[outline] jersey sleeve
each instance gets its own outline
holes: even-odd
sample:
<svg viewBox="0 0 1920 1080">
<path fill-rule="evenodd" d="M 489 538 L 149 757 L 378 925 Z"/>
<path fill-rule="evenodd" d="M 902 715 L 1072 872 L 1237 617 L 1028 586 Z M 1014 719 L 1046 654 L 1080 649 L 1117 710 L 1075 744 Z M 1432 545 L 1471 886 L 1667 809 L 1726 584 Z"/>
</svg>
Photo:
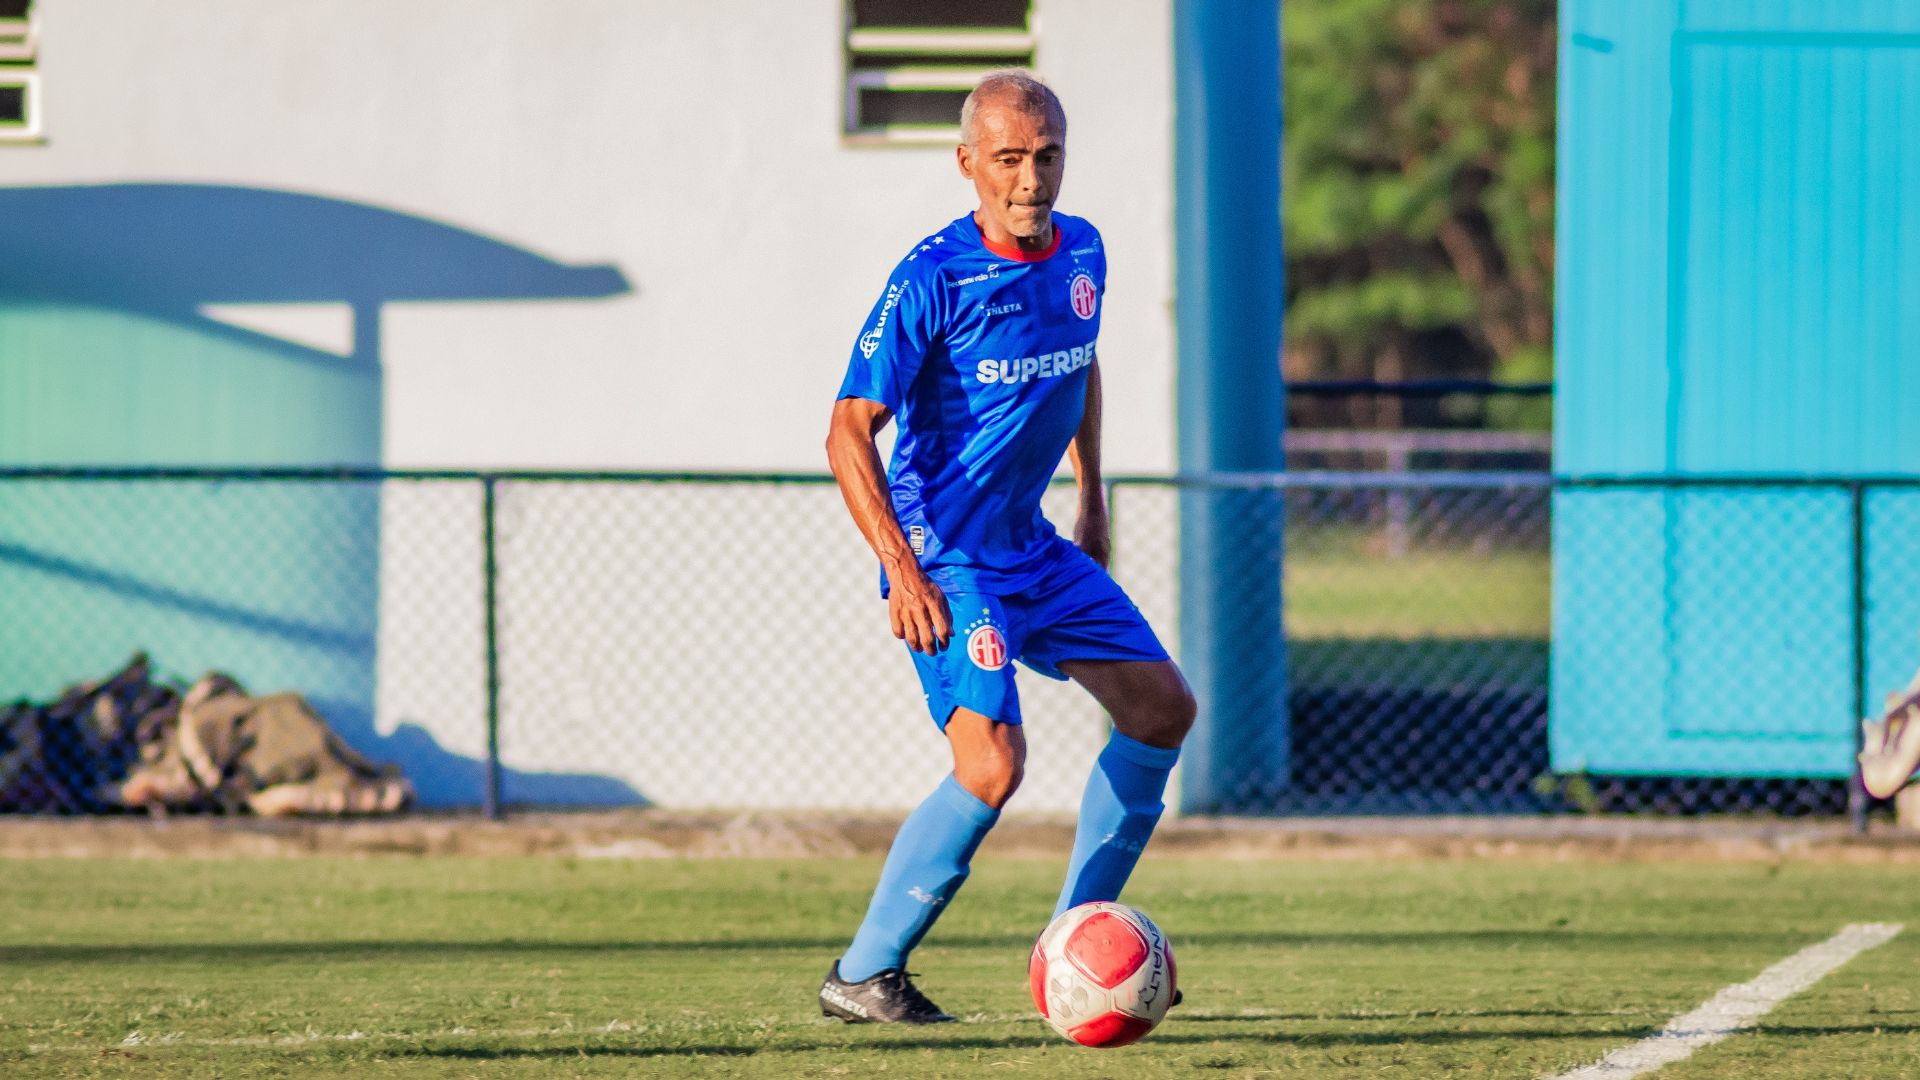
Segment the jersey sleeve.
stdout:
<svg viewBox="0 0 1920 1080">
<path fill-rule="evenodd" d="M 898 414 L 907 391 L 939 338 L 937 304 L 932 288 L 938 276 L 911 272 L 903 261 L 874 306 L 853 349 L 838 398 L 856 397 L 876 401 Z"/>
<path fill-rule="evenodd" d="M 1089 224 L 1089 229 L 1093 237 L 1093 245 L 1096 249 L 1096 271 L 1095 276 L 1098 293 L 1104 303 L 1107 280 L 1107 252 L 1103 236 Z"/>
</svg>

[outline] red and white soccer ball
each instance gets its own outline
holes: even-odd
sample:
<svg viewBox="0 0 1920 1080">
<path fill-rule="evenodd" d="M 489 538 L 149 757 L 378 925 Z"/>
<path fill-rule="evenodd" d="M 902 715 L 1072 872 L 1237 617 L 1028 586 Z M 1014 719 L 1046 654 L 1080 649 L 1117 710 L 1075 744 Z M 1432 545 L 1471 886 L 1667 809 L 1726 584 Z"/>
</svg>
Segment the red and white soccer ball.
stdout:
<svg viewBox="0 0 1920 1080">
<path fill-rule="evenodd" d="M 1129 1045 L 1146 1035 L 1167 1015 L 1176 987 L 1175 963 L 1169 942 L 1156 925 L 1141 912 L 1118 903 L 1098 902 L 1077 906 L 1054 919 L 1037 941 L 1029 965 L 1030 988 L 1041 1015 L 1061 1035 L 1084 1046 L 1105 1048 Z"/>
</svg>

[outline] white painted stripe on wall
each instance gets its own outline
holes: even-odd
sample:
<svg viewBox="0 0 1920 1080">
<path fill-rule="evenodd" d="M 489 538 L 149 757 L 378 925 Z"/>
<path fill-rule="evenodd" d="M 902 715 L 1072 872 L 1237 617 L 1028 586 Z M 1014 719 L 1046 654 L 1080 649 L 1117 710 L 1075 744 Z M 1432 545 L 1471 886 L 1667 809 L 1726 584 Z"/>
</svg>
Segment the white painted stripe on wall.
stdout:
<svg viewBox="0 0 1920 1080">
<path fill-rule="evenodd" d="M 1612 1052 L 1598 1062 L 1556 1076 L 1552 1080 L 1620 1080 L 1640 1076 L 1686 1058 L 1702 1047 L 1709 1046 L 1753 1025 L 1783 1001 L 1809 987 L 1862 952 L 1888 942 L 1902 930 L 1902 924 L 1850 924 L 1831 937 L 1773 965 L 1752 980 L 1723 989 L 1699 1007 L 1670 1021 L 1661 1032 Z"/>
</svg>

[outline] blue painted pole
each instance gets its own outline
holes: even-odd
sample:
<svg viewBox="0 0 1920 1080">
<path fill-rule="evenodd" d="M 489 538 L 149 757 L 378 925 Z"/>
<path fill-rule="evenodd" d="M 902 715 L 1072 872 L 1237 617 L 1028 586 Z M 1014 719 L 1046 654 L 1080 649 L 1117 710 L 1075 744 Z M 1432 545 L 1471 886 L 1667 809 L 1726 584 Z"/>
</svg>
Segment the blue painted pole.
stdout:
<svg viewBox="0 0 1920 1080">
<path fill-rule="evenodd" d="M 1284 406 L 1280 367 L 1283 278 L 1280 218 L 1281 90 L 1279 0 L 1176 0 L 1174 7 L 1175 76 L 1177 400 L 1179 472 L 1190 480 L 1212 473 L 1280 470 Z M 1281 622 L 1281 498 L 1278 491 L 1214 489 L 1201 484 L 1184 487 L 1181 498 L 1181 661 L 1201 704 L 1200 718 L 1184 756 L 1181 809 L 1190 813 L 1259 813 L 1286 784 L 1290 743 L 1285 642 Z"/>
</svg>

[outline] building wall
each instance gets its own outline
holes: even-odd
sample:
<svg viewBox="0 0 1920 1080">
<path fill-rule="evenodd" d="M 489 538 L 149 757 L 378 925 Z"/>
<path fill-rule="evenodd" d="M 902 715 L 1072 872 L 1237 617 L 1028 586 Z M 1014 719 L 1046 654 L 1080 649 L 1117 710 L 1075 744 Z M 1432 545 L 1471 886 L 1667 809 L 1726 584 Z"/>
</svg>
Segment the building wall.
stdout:
<svg viewBox="0 0 1920 1080">
<path fill-rule="evenodd" d="M 612 264 L 632 290 L 609 299 L 387 303 L 381 322 L 389 465 L 818 469 L 824 416 L 860 321 L 909 245 L 974 205 L 948 149 L 849 147 L 840 143 L 841 5 L 835 0 L 745 0 L 699 5 L 633 0 L 283 3 L 129 0 L 112 4 L 43 4 L 47 146 L 4 149 L 8 186 L 169 181 L 307 192 L 438 220 L 572 264 Z M 1095 220 L 1113 252 L 1104 354 L 1113 424 L 1128 433 L 1108 450 L 1115 470 L 1164 471 L 1171 467 L 1170 65 L 1167 0 L 1042 0 L 1037 64 L 1070 108 L 1072 159 L 1060 208 Z M 281 324 L 336 338 L 344 312 L 283 313 Z"/>
<path fill-rule="evenodd" d="M 835 0 L 744 0 L 695 6 L 644 0 L 342 2 L 45 3 L 42 60 L 47 146 L 0 149 L 0 218 L 38 215 L 0 244 L 0 419 L 0 459 L 10 464 L 246 464 L 820 470 L 826 415 L 862 318 L 909 245 L 973 206 L 948 149 L 847 147 L 839 139 L 842 5 Z M 785 503 L 685 497 L 608 534 L 605 506 L 525 495 L 503 504 L 502 553 L 537 548 L 534 574 L 504 580 L 508 796 L 725 805 L 911 805 L 946 765 L 873 594 L 871 563 L 839 510 L 775 521 Z M 482 746 L 476 496 L 417 488 L 326 493 L 175 484 L 163 509 L 149 493 L 72 488 L 4 496 L 54 527 L 0 532 L 0 589 L 15 603 L 60 614 L 0 668 L 0 696 L 47 693 L 144 647 L 169 671 L 225 668 L 258 687 L 304 689 L 367 751 L 403 762 L 434 801 L 472 800 Z M 1168 0 L 1039 0 L 1037 66 L 1065 98 L 1072 125 L 1064 209 L 1100 225 L 1111 253 L 1103 354 L 1110 471 L 1168 472 L 1172 464 L 1171 86 Z M 735 678 L 753 648 L 780 649 L 723 620 L 769 581 L 838 590 L 836 605 L 806 627 L 811 648 L 842 683 L 894 693 L 787 691 L 791 669 L 767 665 L 766 707 L 713 715 L 696 679 L 646 677 L 647 670 Z M 1026 806 L 1069 809 L 1104 726 L 1085 699 L 1029 678 L 1037 751 Z M 654 561 L 662 546 L 741 522 L 792 542 L 761 546 L 752 578 Z M 200 525 L 278 516 L 272 551 L 223 549 Z M 167 521 L 169 528 L 69 540 L 71 526 L 105 520 Z M 693 590 L 687 609 L 635 618 L 656 587 Z M 768 762 L 809 763 L 770 787 L 743 749 Z M 838 754 L 877 735 L 899 754 Z M 88 435 L 105 408 L 115 435 Z"/>
</svg>

